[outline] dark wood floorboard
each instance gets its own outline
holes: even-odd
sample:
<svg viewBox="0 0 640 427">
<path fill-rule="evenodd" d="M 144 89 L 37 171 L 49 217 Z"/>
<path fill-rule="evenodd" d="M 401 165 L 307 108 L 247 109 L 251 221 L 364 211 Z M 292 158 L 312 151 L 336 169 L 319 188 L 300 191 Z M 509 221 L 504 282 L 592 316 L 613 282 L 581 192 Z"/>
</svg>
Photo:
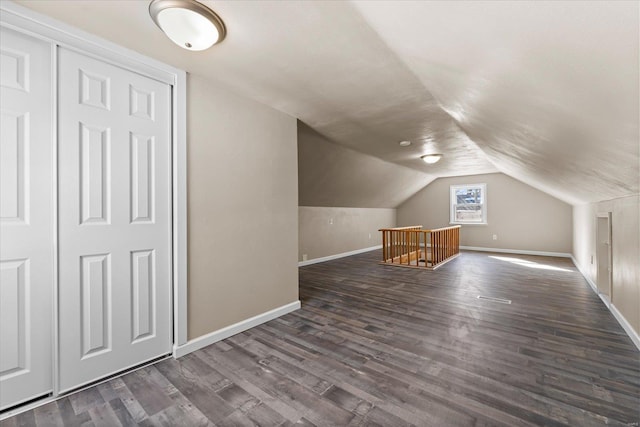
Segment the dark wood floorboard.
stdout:
<svg viewBox="0 0 640 427">
<path fill-rule="evenodd" d="M 378 251 L 300 268 L 300 295 L 302 309 L 175 360 L 171 358 L 0 422 L 2 427 L 25 426 L 418 426 L 640 426 L 640 354 L 626 334 L 568 259 L 543 257 L 467 252 L 434 272 L 380 265 Z M 512 300 L 511 305 L 477 299 L 478 294 Z"/>
</svg>

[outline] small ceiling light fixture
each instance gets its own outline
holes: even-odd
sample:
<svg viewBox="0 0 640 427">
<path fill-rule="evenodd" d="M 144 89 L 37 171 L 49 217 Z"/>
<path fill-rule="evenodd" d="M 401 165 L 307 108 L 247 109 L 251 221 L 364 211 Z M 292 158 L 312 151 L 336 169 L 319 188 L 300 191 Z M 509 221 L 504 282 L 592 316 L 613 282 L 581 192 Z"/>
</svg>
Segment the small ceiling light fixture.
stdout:
<svg viewBox="0 0 640 427">
<path fill-rule="evenodd" d="M 188 50 L 197 51 L 204 50 L 223 40 L 226 34 L 225 25 L 218 15 L 206 6 L 194 0 L 153 0 L 149 6 L 149 12 L 156 25 L 177 45 Z"/>
<path fill-rule="evenodd" d="M 407 147 L 407 146 L 411 145 L 411 141 L 405 140 L 399 142 L 399 145 L 403 147 Z"/>
<path fill-rule="evenodd" d="M 437 162 L 442 158 L 442 154 L 427 154 L 429 155 L 425 155 L 421 156 L 421 158 L 425 163 L 429 164 L 433 164 Z"/>
</svg>

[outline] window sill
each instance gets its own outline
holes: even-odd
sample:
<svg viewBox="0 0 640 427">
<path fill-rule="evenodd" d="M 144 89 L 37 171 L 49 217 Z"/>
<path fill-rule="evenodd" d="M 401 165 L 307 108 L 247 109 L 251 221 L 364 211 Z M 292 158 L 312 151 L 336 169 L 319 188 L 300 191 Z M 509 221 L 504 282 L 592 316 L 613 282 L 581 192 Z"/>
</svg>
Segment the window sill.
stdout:
<svg viewBox="0 0 640 427">
<path fill-rule="evenodd" d="M 479 222 L 470 223 L 462 222 L 451 222 L 448 224 L 453 225 L 481 225 L 485 226 L 489 224 L 486 222 L 479 223 Z"/>
</svg>

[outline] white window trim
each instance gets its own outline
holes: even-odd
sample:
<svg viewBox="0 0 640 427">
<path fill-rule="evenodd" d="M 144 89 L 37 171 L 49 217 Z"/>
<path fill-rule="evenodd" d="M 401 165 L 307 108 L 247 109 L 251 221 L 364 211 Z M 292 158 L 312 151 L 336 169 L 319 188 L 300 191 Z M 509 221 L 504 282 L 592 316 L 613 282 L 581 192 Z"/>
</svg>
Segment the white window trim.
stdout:
<svg viewBox="0 0 640 427">
<path fill-rule="evenodd" d="M 468 225 L 472 226 L 477 225 L 488 225 L 488 219 L 487 209 L 488 205 L 487 200 L 487 187 L 486 183 L 478 183 L 474 184 L 461 184 L 451 185 L 449 194 L 450 198 L 449 203 L 449 217 L 450 215 L 449 224 L 452 225 Z M 482 222 L 466 222 L 454 221 L 455 215 L 454 209 L 454 205 L 453 201 L 455 197 L 455 191 L 462 188 L 467 188 L 470 187 L 480 187 L 482 192 Z"/>
<path fill-rule="evenodd" d="M 1 25 L 49 42 L 55 45 L 78 51 L 106 62 L 138 73 L 170 85 L 172 89 L 172 236 L 173 322 L 173 352 L 175 358 L 177 347 L 187 342 L 187 178 L 186 123 L 186 103 L 187 99 L 186 72 L 131 50 L 9 1 L 1 1 L 0 8 L 2 12 L 0 21 Z M 57 324 L 57 313 L 55 309 L 53 323 L 55 329 Z M 54 396 L 57 392 L 57 378 L 54 378 Z M 54 340 L 58 339 L 55 330 L 54 335 Z M 54 55 L 54 68 L 57 59 Z M 57 177 L 57 167 L 54 171 Z"/>
</svg>

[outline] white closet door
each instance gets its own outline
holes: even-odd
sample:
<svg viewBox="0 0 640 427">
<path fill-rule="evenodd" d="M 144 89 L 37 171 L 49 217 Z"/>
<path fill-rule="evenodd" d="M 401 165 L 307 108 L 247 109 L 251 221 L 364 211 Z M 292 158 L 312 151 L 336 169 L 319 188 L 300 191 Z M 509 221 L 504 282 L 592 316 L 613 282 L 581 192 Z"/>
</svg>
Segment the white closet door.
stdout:
<svg viewBox="0 0 640 427">
<path fill-rule="evenodd" d="M 59 238 L 60 376 L 61 392 L 71 389 L 170 352 L 172 332 L 171 298 L 170 205 L 170 86 L 69 50 L 59 49 Z"/>
<path fill-rule="evenodd" d="M 2 27 L 0 33 L 0 311 L 0 410 L 45 394 L 52 391 L 52 326 L 53 264 L 53 183 L 52 70 L 51 45 L 47 43 Z"/>
</svg>

